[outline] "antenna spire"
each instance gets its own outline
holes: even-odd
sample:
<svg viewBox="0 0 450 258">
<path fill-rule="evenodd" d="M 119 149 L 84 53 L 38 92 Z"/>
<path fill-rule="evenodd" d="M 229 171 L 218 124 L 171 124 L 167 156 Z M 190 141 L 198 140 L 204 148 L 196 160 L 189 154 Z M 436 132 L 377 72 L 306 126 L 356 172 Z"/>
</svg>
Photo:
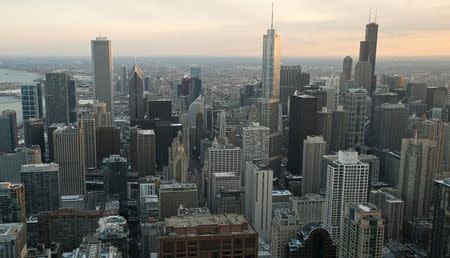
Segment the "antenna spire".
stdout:
<svg viewBox="0 0 450 258">
<path fill-rule="evenodd" d="M 377 21 L 377 9 L 375 9 L 375 18 L 374 23 L 378 22 Z"/>
<path fill-rule="evenodd" d="M 370 8 L 369 15 L 369 24 L 371 22 L 372 16 L 372 8 Z"/>
<path fill-rule="evenodd" d="M 272 10 L 271 15 L 271 29 L 273 29 L 273 11 L 274 5 L 272 1 L 272 8 L 271 12 Z"/>
</svg>

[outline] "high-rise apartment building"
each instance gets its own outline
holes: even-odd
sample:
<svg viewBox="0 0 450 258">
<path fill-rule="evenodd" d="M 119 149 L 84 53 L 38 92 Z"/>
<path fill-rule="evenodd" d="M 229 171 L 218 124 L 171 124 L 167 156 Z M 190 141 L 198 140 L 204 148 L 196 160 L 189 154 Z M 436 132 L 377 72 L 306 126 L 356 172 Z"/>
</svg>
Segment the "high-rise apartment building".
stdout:
<svg viewBox="0 0 450 258">
<path fill-rule="evenodd" d="M 38 118 L 42 119 L 44 114 L 43 115 L 42 94 L 42 88 L 40 83 L 31 84 L 21 85 L 21 95 L 22 105 L 23 121 L 32 118 Z"/>
<path fill-rule="evenodd" d="M 262 162 L 256 161 L 252 162 L 246 162 L 245 173 L 246 177 L 245 182 L 245 212 L 246 216 L 252 223 L 261 238 L 262 238 L 266 241 L 270 241 L 270 237 L 272 218 L 272 197 L 273 171 Z"/>
<path fill-rule="evenodd" d="M 243 159 L 245 162 L 248 161 L 259 160 L 268 161 L 269 157 L 269 142 L 270 138 L 269 135 L 270 131 L 268 127 L 262 126 L 257 123 L 251 123 L 250 125 L 243 128 L 242 135 L 242 139 Z"/>
<path fill-rule="evenodd" d="M 144 76 L 142 70 L 136 63 L 132 69 L 129 75 L 129 79 L 128 83 L 129 89 L 129 108 L 130 122 L 134 121 L 135 122 L 144 118 L 145 109 L 144 100 L 144 91 L 143 87 L 144 87 L 143 83 Z"/>
<path fill-rule="evenodd" d="M 433 214 L 433 225 L 432 238 L 429 256 L 431 258 L 442 258 L 450 256 L 450 204 L 449 200 L 450 196 L 450 177 L 442 180 L 434 180 L 433 207 L 434 207 Z"/>
<path fill-rule="evenodd" d="M 367 117 L 366 106 L 367 90 L 360 88 L 355 88 L 349 89 L 344 93 L 344 109 L 349 112 L 348 121 L 347 147 L 355 147 L 364 144 L 364 127 Z"/>
<path fill-rule="evenodd" d="M 46 211 L 57 210 L 60 206 L 59 168 L 58 164 L 50 163 L 52 164 L 36 164 L 22 165 L 20 174 L 22 183 L 25 188 L 25 199 L 27 215 L 36 215 L 42 211 Z"/>
<path fill-rule="evenodd" d="M 216 140 L 212 145 L 207 151 L 208 159 L 207 169 L 209 173 L 227 172 L 231 172 L 238 173 L 240 176 L 242 173 L 242 167 L 243 163 L 242 150 L 241 148 L 232 146 L 233 145 L 219 144 Z"/>
<path fill-rule="evenodd" d="M 119 196 L 119 200 L 121 201 L 127 200 L 127 184 L 128 164 L 127 160 L 119 155 L 111 155 L 107 158 L 103 159 L 102 165 L 102 171 L 104 175 L 104 192 L 106 200 L 112 199 L 116 196 Z"/>
<path fill-rule="evenodd" d="M 0 224 L 7 223 L 13 223 L 26 222 L 26 217 L 25 190 L 23 184 L 13 184 L 9 182 L 0 182 Z"/>
<path fill-rule="evenodd" d="M 138 176 L 143 177 L 148 176 L 154 174 L 156 169 L 155 165 L 156 157 L 156 138 L 154 130 L 145 130 L 137 129 L 137 143 L 136 141 L 137 148 L 137 166 Z"/>
<path fill-rule="evenodd" d="M 66 124 L 70 122 L 69 115 L 70 110 L 69 103 L 69 86 L 70 76 L 65 73 L 59 72 L 52 73 L 46 73 L 45 92 L 46 116 L 48 126 L 54 123 L 62 123 Z"/>
<path fill-rule="evenodd" d="M 288 208 L 284 209 L 275 209 L 272 223 L 271 242 L 271 251 L 272 257 L 281 258 L 287 257 L 288 250 L 286 247 L 290 240 L 296 237 L 298 231 L 301 227 L 301 223 L 297 215 L 296 211 Z"/>
<path fill-rule="evenodd" d="M 327 165 L 327 171 L 326 190 L 325 201 L 324 222 L 324 226 L 331 234 L 335 241 L 339 241 L 340 237 L 341 224 L 344 210 L 347 204 L 356 202 L 357 203 L 366 202 L 367 200 L 369 168 L 369 165 L 359 161 L 357 152 L 351 151 L 339 151 L 336 160 Z"/>
<path fill-rule="evenodd" d="M 165 234 L 159 237 L 159 257 L 163 258 L 176 257 L 226 257 L 232 254 L 242 257 L 258 257 L 258 236 L 251 224 L 243 215 L 235 214 L 217 214 L 213 215 L 207 214 L 189 214 L 187 215 L 166 218 L 164 225 L 164 230 Z"/>
<path fill-rule="evenodd" d="M 427 139 L 403 139 L 402 144 L 399 179 L 399 191 L 401 198 L 405 203 L 405 217 L 409 218 L 422 217 L 428 216 L 432 202 L 432 187 L 433 179 L 437 170 L 436 165 L 433 161 L 436 154 L 436 141 L 431 141 Z"/>
<path fill-rule="evenodd" d="M 13 110 L 3 110 L 0 116 L 0 152 L 4 152 L 11 153 L 17 148 L 18 142 L 17 127 L 17 123 L 16 112 Z"/>
<path fill-rule="evenodd" d="M 339 244 L 338 257 L 344 258 L 347 257 L 368 257 L 381 258 L 382 256 L 384 236 L 384 222 L 379 209 L 371 203 L 349 203 L 345 208 L 345 214 L 342 219 L 342 224 L 341 235 Z"/>
<path fill-rule="evenodd" d="M 59 127 L 53 133 L 54 159 L 55 163 L 59 164 L 60 168 L 60 177 L 59 175 L 61 196 L 68 195 L 83 195 L 86 193 L 85 160 L 84 134 L 82 130 L 71 125 L 67 126 Z"/>
<path fill-rule="evenodd" d="M 83 132 L 84 136 L 84 144 L 85 150 L 84 150 L 86 166 L 86 169 L 94 169 L 97 167 L 96 138 L 96 132 L 95 119 L 91 117 L 82 117 L 80 120 L 80 128 Z"/>
<path fill-rule="evenodd" d="M 303 164 L 303 142 L 309 135 L 317 135 L 317 98 L 307 95 L 300 94 L 300 92 L 297 92 L 290 97 L 289 118 L 289 132 L 288 155 L 288 160 L 287 169 L 293 174 L 300 175 Z"/>
<path fill-rule="evenodd" d="M 390 104 L 386 103 L 379 106 L 375 108 L 375 113 L 373 117 L 372 128 L 373 145 L 381 149 L 397 150 L 397 151 L 401 149 L 401 143 L 403 138 L 406 138 L 407 134 L 407 129 L 408 123 L 409 113 L 407 109 L 404 105 L 394 104 Z"/>
<path fill-rule="evenodd" d="M 94 78 L 94 100 L 99 100 L 106 103 L 107 110 L 113 118 L 114 114 L 114 96 L 113 73 L 113 61 L 111 51 L 111 41 L 104 37 L 98 37 L 94 40 L 91 40 L 92 67 Z"/>
<path fill-rule="evenodd" d="M 376 206 L 381 210 L 384 220 L 384 224 L 385 228 L 384 230 L 385 234 L 384 238 L 387 240 L 393 240 L 400 241 L 402 237 L 402 232 L 404 209 L 404 202 L 399 198 L 393 195 L 388 191 L 384 189 L 380 189 L 378 190 L 371 190 L 369 197 L 369 202 Z"/>
<path fill-rule="evenodd" d="M 188 183 L 189 184 L 172 183 L 174 184 L 162 184 L 160 187 L 159 193 L 160 215 L 160 219 L 165 219 L 165 218 L 177 215 L 178 208 L 179 208 L 181 204 L 184 208 L 193 208 L 198 207 L 198 192 L 197 185 Z"/>
<path fill-rule="evenodd" d="M 320 161 L 322 156 L 326 154 L 326 146 L 327 144 L 324 140 L 322 136 L 309 136 L 304 140 L 303 147 L 303 158 L 302 173 L 302 194 L 313 193 L 320 194 Z"/>
</svg>

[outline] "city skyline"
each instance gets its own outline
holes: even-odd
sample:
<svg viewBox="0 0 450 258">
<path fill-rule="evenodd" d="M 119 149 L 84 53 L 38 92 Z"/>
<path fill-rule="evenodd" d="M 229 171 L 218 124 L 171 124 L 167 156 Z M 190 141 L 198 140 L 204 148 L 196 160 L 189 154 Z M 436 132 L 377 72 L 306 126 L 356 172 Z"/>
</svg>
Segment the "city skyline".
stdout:
<svg viewBox="0 0 450 258">
<path fill-rule="evenodd" d="M 213 1 L 198 0 L 187 3 L 180 1 L 150 2 L 138 0 L 132 5 L 124 5 L 117 1 L 96 1 L 88 5 L 82 1 L 76 3 L 48 0 L 25 4 L 21 0 L 2 4 L 7 25 L 0 28 L 0 35 L 7 40 L 0 46 L 0 55 L 17 56 L 82 56 L 89 55 L 89 40 L 98 35 L 106 35 L 112 42 L 113 56 L 261 56 L 261 35 L 270 24 L 270 16 L 271 1 Z M 340 56 L 347 55 L 356 56 L 359 39 L 363 36 L 362 24 L 369 22 L 369 11 L 372 7 L 372 20 L 375 20 L 375 8 L 377 12 L 377 22 L 382 24 L 379 37 L 379 56 L 450 56 L 450 50 L 447 46 L 450 41 L 450 27 L 447 22 L 447 18 L 450 14 L 450 6 L 447 1 L 437 0 L 426 2 L 401 0 L 394 3 L 386 0 L 378 0 L 370 6 L 355 0 L 338 3 L 332 1 L 320 2 L 289 1 L 275 1 L 274 20 L 274 28 L 283 36 L 281 56 Z M 228 44 L 230 39 L 239 40 L 239 44 Z M 32 46 L 26 43 L 33 40 Z M 334 42 L 331 48 L 329 42 Z"/>
</svg>

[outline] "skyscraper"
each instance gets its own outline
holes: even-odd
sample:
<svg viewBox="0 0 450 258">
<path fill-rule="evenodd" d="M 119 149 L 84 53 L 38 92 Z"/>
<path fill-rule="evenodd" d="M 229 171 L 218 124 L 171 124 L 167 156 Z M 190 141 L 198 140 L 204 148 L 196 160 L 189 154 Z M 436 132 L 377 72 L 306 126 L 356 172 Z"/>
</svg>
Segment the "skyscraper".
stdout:
<svg viewBox="0 0 450 258">
<path fill-rule="evenodd" d="M 411 100 L 421 100 L 424 102 L 426 101 L 427 97 L 427 84 L 425 83 L 408 83 L 406 87 L 406 97 Z"/>
<path fill-rule="evenodd" d="M 402 237 L 402 231 L 404 211 L 404 202 L 400 198 L 396 197 L 389 192 L 388 189 L 381 189 L 377 190 L 372 190 L 370 193 L 370 202 L 380 209 L 383 215 L 385 228 L 385 240 L 393 240 L 400 241 Z"/>
<path fill-rule="evenodd" d="M 130 122 L 135 122 L 144 118 L 145 107 L 144 104 L 144 91 L 143 87 L 144 87 L 143 83 L 144 76 L 142 71 L 138 65 L 135 63 L 129 75 L 128 88 L 129 86 L 129 108 Z"/>
<path fill-rule="evenodd" d="M 25 191 L 23 184 L 13 184 L 9 182 L 0 182 L 0 224 L 7 223 L 11 223 L 26 222 L 26 218 Z"/>
<path fill-rule="evenodd" d="M 303 147 L 303 153 L 302 160 L 303 158 L 302 169 L 302 194 L 313 193 L 319 193 L 320 185 L 320 161 L 322 156 L 326 154 L 326 143 L 322 136 L 309 136 L 304 140 Z"/>
<path fill-rule="evenodd" d="M 400 150 L 401 146 L 402 139 L 407 136 L 407 129 L 408 123 L 409 113 L 404 105 L 394 104 L 390 104 L 386 103 L 375 108 L 375 113 L 373 117 L 372 129 L 373 145 L 381 149 Z"/>
<path fill-rule="evenodd" d="M 177 137 L 174 138 L 170 147 L 169 148 L 169 154 L 168 179 L 173 179 L 181 183 L 186 183 L 188 180 L 188 176 L 189 158 L 186 153 L 185 146 L 183 143 L 183 135 L 181 131 L 179 131 Z"/>
<path fill-rule="evenodd" d="M 376 87 L 376 79 L 375 75 L 376 59 L 377 46 L 378 32 L 378 26 L 375 22 L 371 22 L 366 25 L 365 40 L 360 42 L 360 50 L 359 63 L 364 62 L 368 62 L 367 68 L 370 69 L 370 84 L 367 89 L 371 97 Z"/>
<path fill-rule="evenodd" d="M 46 113 L 47 125 L 49 126 L 54 123 L 62 123 L 66 124 L 69 123 L 69 83 L 70 77 L 66 73 L 58 72 L 48 73 L 46 75 L 45 89 L 45 93 Z"/>
<path fill-rule="evenodd" d="M 345 110 L 343 110 L 342 106 L 338 106 L 338 108 L 332 112 L 332 119 L 330 147 L 330 151 L 334 152 L 338 152 L 340 150 L 345 150 L 347 145 L 346 136 L 347 138 L 347 132 L 349 124 L 348 122 L 349 112 Z"/>
<path fill-rule="evenodd" d="M 399 191 L 402 199 L 405 203 L 405 217 L 409 218 L 422 217 L 428 216 L 431 207 L 432 199 L 432 181 L 436 172 L 436 165 L 433 161 L 436 154 L 436 141 L 431 141 L 427 139 L 416 139 L 403 139 L 402 143 L 400 167 L 399 178 Z"/>
<path fill-rule="evenodd" d="M 241 190 L 241 176 L 239 173 L 227 172 L 221 172 L 219 173 L 211 173 L 209 180 L 209 187 L 207 197 L 208 202 L 208 206 L 212 212 L 217 212 L 218 208 L 218 199 L 221 191 L 234 190 Z"/>
<path fill-rule="evenodd" d="M 0 153 L 0 182 L 5 182 L 20 183 L 20 173 L 21 165 L 28 164 L 37 164 L 41 163 L 41 152 L 39 146 L 34 145 L 30 148 L 26 148 L 20 147 L 16 149 L 14 153 Z"/>
<path fill-rule="evenodd" d="M 181 204 L 184 208 L 194 208 L 198 207 L 198 190 L 196 184 L 186 184 L 175 183 L 171 184 L 164 184 L 160 186 L 159 194 L 160 212 L 160 219 L 164 219 L 168 217 L 177 215 L 178 208 L 179 208 Z"/>
<path fill-rule="evenodd" d="M 126 95 L 128 94 L 128 76 L 126 66 L 125 67 L 122 63 L 121 69 L 120 82 L 121 82 L 120 87 L 121 94 L 125 96 Z"/>
<path fill-rule="evenodd" d="M 272 98 L 279 100 L 280 74 L 281 57 L 280 54 L 280 36 L 273 27 L 273 6 L 272 8 L 272 13 L 271 28 L 267 29 L 267 33 L 263 37 L 263 49 L 262 72 L 262 97 L 267 99 Z"/>
<path fill-rule="evenodd" d="M 76 88 L 76 81 L 72 79 L 69 80 L 68 89 L 68 98 L 69 118 L 69 123 L 76 123 L 77 121 L 77 107 Z"/>
<path fill-rule="evenodd" d="M 128 164 L 126 159 L 118 155 L 112 155 L 107 158 L 103 159 L 102 165 L 103 163 L 102 171 L 104 175 L 104 193 L 107 200 L 119 195 L 119 201 L 122 203 L 127 200 L 127 184 Z"/>
<path fill-rule="evenodd" d="M 93 105 L 94 107 L 94 116 L 97 128 L 98 127 L 102 127 L 111 126 L 112 124 L 111 118 L 111 114 L 110 113 L 106 111 L 106 103 L 96 100 Z"/>
<path fill-rule="evenodd" d="M 288 162 L 287 167 L 290 172 L 294 174 L 301 174 L 302 165 L 303 163 L 302 159 L 303 155 L 303 141 L 310 135 L 317 135 L 317 98 L 307 95 L 301 95 L 298 91 L 290 97 L 289 118 L 289 132 L 288 155 Z"/>
<path fill-rule="evenodd" d="M 261 126 L 257 123 L 251 123 L 250 125 L 243 128 L 242 135 L 242 140 L 243 156 L 244 162 L 249 161 L 258 160 L 262 160 L 267 162 L 269 158 L 269 128 L 267 127 Z"/>
<path fill-rule="evenodd" d="M 351 80 L 352 76 L 353 60 L 350 56 L 346 56 L 343 60 L 343 65 L 342 80 L 347 81 Z"/>
<path fill-rule="evenodd" d="M 289 96 L 293 94 L 297 90 L 303 90 L 303 87 L 309 85 L 310 81 L 310 74 L 308 73 L 302 72 L 302 67 L 299 65 L 282 65 L 280 73 L 280 103 L 282 106 L 282 113 L 287 115 L 288 110 L 288 106 Z"/>
<path fill-rule="evenodd" d="M 364 144 L 364 128 L 367 117 L 366 106 L 367 90 L 360 88 L 354 88 L 346 90 L 344 97 L 344 109 L 349 112 L 348 127 L 347 143 L 347 147 L 353 148 L 360 145 Z"/>
<path fill-rule="evenodd" d="M 154 130 L 145 130 L 137 129 L 137 171 L 139 176 L 142 177 L 146 176 L 153 175 L 156 169 L 155 165 L 156 159 L 156 138 Z"/>
<path fill-rule="evenodd" d="M 34 145 L 39 145 L 41 151 L 42 161 L 43 162 L 45 162 L 45 149 L 46 151 L 45 145 L 44 130 L 45 124 L 43 120 L 35 118 L 31 118 L 24 121 L 23 125 L 24 129 L 24 135 L 25 147 L 29 148 Z"/>
<path fill-rule="evenodd" d="M 2 230 L 0 234 L 0 246 L 2 246 L 2 257 L 26 257 L 24 256 L 27 252 L 27 240 L 26 223 L 9 223 L 7 224 L 1 224 Z"/>
<path fill-rule="evenodd" d="M 21 176 L 21 180 L 25 188 L 25 199 L 27 215 L 36 215 L 42 211 L 46 211 L 57 210 L 60 206 L 59 170 L 59 165 L 52 163 L 50 164 L 36 164 L 22 165 L 20 174 Z"/>
<path fill-rule="evenodd" d="M 42 92 L 42 88 L 40 82 L 35 84 L 31 84 L 21 85 L 22 112 L 23 114 L 23 121 L 30 118 L 43 118 Z"/>
<path fill-rule="evenodd" d="M 18 141 L 17 134 L 17 125 L 16 112 L 13 110 L 4 110 L 0 116 L 0 152 L 4 152 L 11 153 L 17 148 Z"/>
<path fill-rule="evenodd" d="M 259 235 L 266 241 L 270 241 L 271 226 L 272 220 L 272 191 L 273 171 L 263 163 L 258 161 L 250 162 L 246 162 L 245 173 L 246 177 L 245 184 L 245 215 L 251 221 Z"/>
<path fill-rule="evenodd" d="M 225 111 L 221 111 L 219 115 L 219 138 L 224 140 L 225 139 L 227 138 L 226 133 L 226 129 L 227 125 L 226 120 L 226 115 Z"/>
<path fill-rule="evenodd" d="M 379 209 L 375 206 L 369 203 L 349 203 L 345 208 L 340 240 L 339 245 L 338 257 L 344 258 L 345 257 L 371 257 L 380 258 L 382 257 L 384 234 L 384 222 Z"/>
<path fill-rule="evenodd" d="M 85 150 L 84 150 L 86 166 L 86 169 L 95 169 L 97 166 L 96 140 L 96 132 L 95 119 L 91 117 L 82 117 L 80 120 L 80 128 L 83 132 L 84 136 L 84 144 Z"/>
<path fill-rule="evenodd" d="M 60 178 L 59 176 L 60 184 L 61 196 L 68 195 L 84 195 L 86 191 L 85 164 L 85 159 L 84 134 L 82 130 L 71 125 L 57 128 L 53 133 L 54 157 L 55 163 L 59 164 L 60 168 Z"/>
<path fill-rule="evenodd" d="M 92 66 L 94 78 L 94 100 L 99 100 L 106 103 L 107 109 L 110 113 L 113 118 L 114 114 L 114 96 L 113 73 L 113 61 L 111 51 L 111 41 L 104 37 L 98 37 L 94 40 L 91 40 L 91 44 Z"/>
<path fill-rule="evenodd" d="M 367 196 L 369 169 L 369 165 L 359 161 L 357 152 L 351 151 L 338 151 L 337 160 L 332 161 L 327 167 L 326 193 L 325 198 L 324 226 L 330 233 L 333 239 L 338 242 L 340 237 L 341 224 L 344 210 L 347 204 L 355 202 L 360 203 L 367 201 Z"/>
<path fill-rule="evenodd" d="M 296 211 L 288 208 L 278 209 L 274 210 L 274 215 L 272 223 L 271 242 L 271 251 L 272 257 L 281 258 L 287 257 L 288 248 L 286 248 L 288 242 L 296 236 L 298 231 L 301 226 L 301 222 L 298 217 Z"/>
<path fill-rule="evenodd" d="M 439 258 L 448 257 L 450 254 L 450 205 L 449 201 L 450 193 L 450 177 L 442 180 L 434 180 L 433 207 L 433 225 L 432 238 L 429 256 L 431 258 Z"/>
</svg>

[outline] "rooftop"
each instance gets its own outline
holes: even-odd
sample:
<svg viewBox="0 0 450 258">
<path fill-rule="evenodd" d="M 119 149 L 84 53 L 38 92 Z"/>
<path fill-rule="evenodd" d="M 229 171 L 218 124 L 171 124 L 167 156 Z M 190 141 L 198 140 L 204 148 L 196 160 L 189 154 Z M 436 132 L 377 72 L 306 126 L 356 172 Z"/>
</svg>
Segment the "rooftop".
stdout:
<svg viewBox="0 0 450 258">
<path fill-rule="evenodd" d="M 209 215 L 211 214 L 199 215 L 175 216 L 167 218 L 165 220 L 166 227 L 180 228 L 189 227 L 195 227 L 207 225 L 237 225 L 243 224 L 248 222 L 244 215 L 236 214 L 228 214 L 219 214 Z"/>
<path fill-rule="evenodd" d="M 43 163 L 44 164 L 32 164 L 22 165 L 21 168 L 21 172 L 50 172 L 59 171 L 59 165 L 54 163 L 47 164 Z"/>
</svg>

